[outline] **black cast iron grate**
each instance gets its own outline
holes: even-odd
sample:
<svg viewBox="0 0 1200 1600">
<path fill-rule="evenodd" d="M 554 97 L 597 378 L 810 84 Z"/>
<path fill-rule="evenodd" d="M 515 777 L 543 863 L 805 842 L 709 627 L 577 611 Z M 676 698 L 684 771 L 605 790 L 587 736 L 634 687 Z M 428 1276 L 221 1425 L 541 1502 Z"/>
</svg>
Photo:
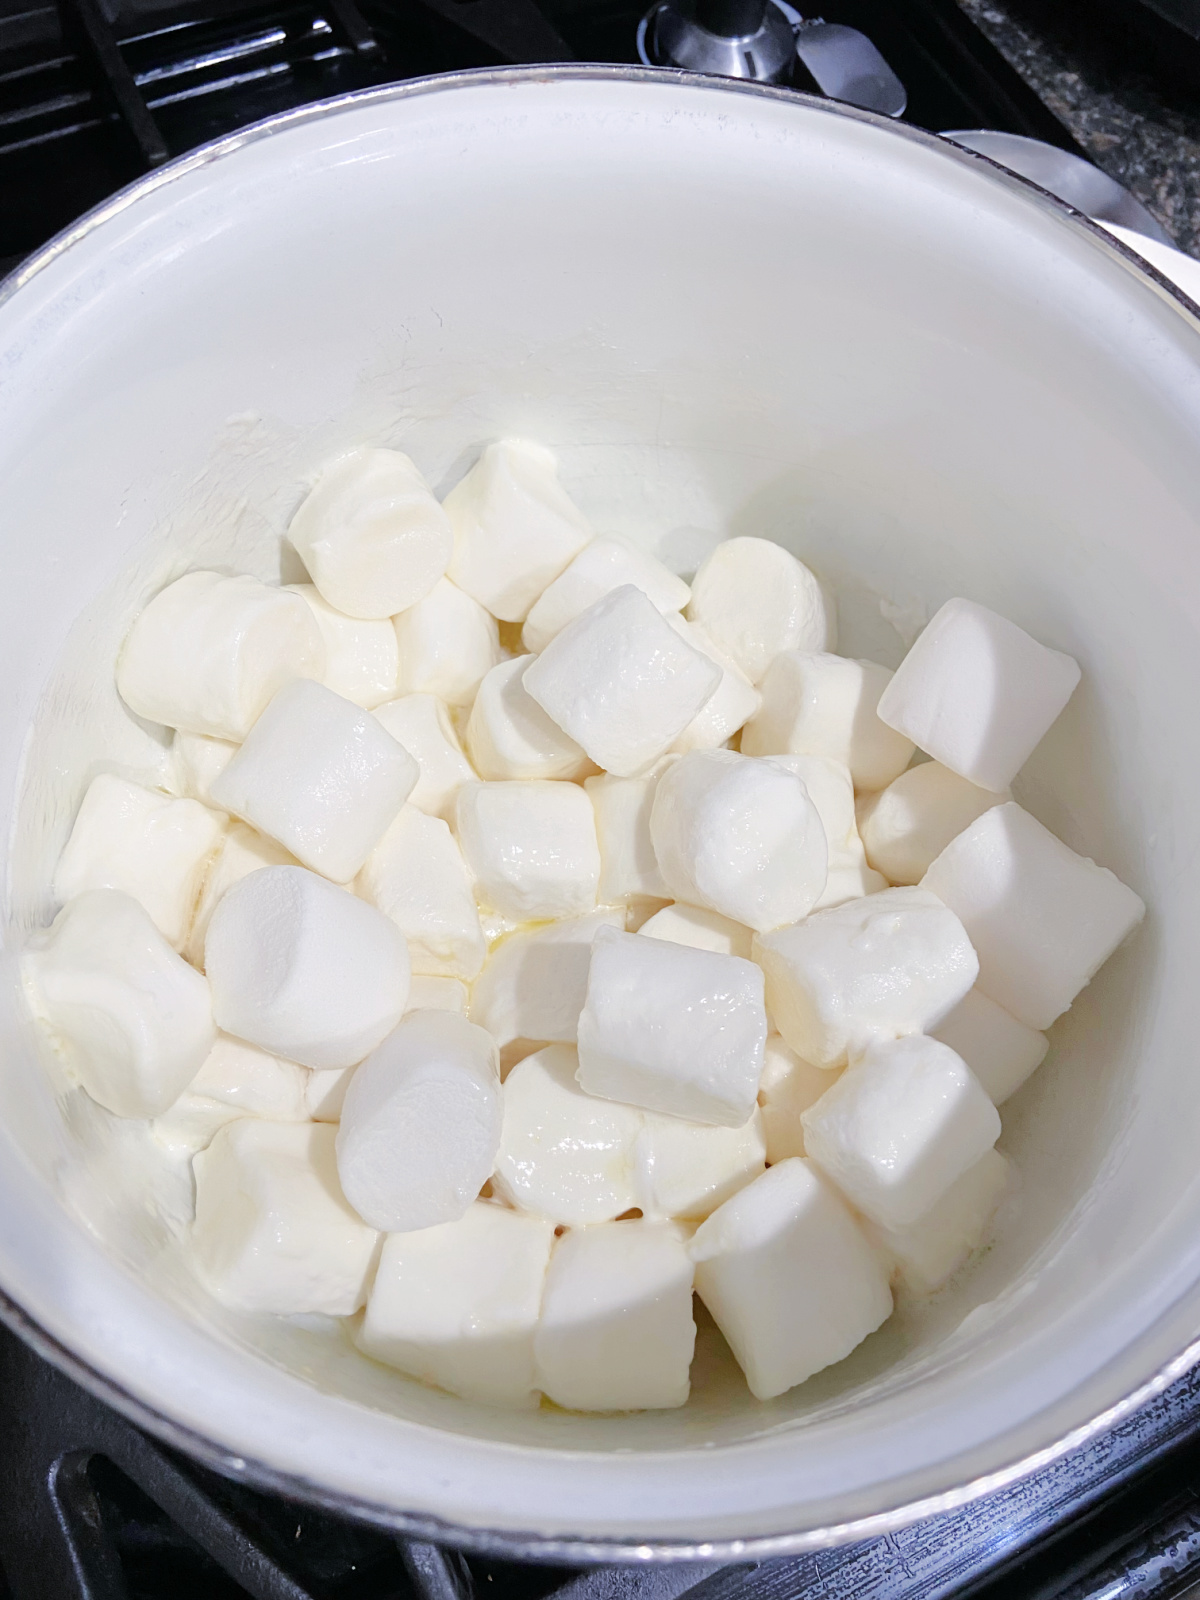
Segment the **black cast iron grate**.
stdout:
<svg viewBox="0 0 1200 1600">
<path fill-rule="evenodd" d="M 486 1600 L 707 1600 L 1171 1600 L 1200 1581 L 1200 1373 L 1189 1374 L 1117 1429 L 1011 1487 L 961 1509 L 867 1542 L 793 1558 L 728 1566 L 656 1565 L 583 1569 L 518 1564 L 406 1539 L 219 1476 L 149 1438 L 0 1328 L 0 1554 L 8 1600 Z"/>
</svg>

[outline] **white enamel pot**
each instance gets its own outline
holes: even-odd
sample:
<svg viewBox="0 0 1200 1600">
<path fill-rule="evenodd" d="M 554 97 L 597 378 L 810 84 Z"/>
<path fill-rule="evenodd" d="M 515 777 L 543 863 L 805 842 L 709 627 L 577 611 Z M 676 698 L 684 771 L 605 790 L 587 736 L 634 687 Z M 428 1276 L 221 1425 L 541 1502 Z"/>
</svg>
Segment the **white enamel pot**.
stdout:
<svg viewBox="0 0 1200 1600">
<path fill-rule="evenodd" d="M 279 536 L 319 462 L 356 440 L 402 445 L 444 490 L 488 437 L 524 433 L 557 449 L 566 483 L 600 529 L 624 531 L 686 573 L 721 534 L 766 534 L 802 554 L 838 591 L 843 650 L 895 664 L 924 615 L 955 593 L 987 603 L 1083 663 L 1083 686 L 1022 777 L 1018 796 L 1069 842 L 1133 884 L 1151 907 L 1145 926 L 1055 1030 L 1052 1056 L 1003 1116 L 1021 1187 L 987 1256 L 941 1297 L 903 1312 L 844 1364 L 767 1406 L 753 1401 L 710 1330 L 702 1332 L 692 1403 L 680 1411 L 622 1417 L 483 1411 L 365 1362 L 328 1326 L 237 1322 L 203 1299 L 170 1242 L 172 1198 L 149 1199 L 139 1132 L 48 1086 L 6 967 L 0 1083 L 0 1281 L 12 1320 L 70 1370 L 149 1427 L 229 1471 L 408 1529 L 551 1559 L 783 1552 L 879 1531 L 1007 1481 L 1109 1422 L 1194 1360 L 1200 1321 L 1200 1095 L 1195 995 L 1200 923 L 1200 329 L 1196 311 L 1117 243 L 1023 181 L 937 139 L 782 91 L 638 71 L 570 66 L 416 82 L 297 112 L 179 161 L 119 196 L 31 261 L 0 295 L 0 794 L 9 846 L 7 946 L 49 914 L 46 880 L 86 778 L 106 759 L 145 771 L 162 741 L 121 712 L 111 686 L 111 659 L 128 619 L 158 583 L 192 565 L 225 565 L 279 575 Z"/>
</svg>

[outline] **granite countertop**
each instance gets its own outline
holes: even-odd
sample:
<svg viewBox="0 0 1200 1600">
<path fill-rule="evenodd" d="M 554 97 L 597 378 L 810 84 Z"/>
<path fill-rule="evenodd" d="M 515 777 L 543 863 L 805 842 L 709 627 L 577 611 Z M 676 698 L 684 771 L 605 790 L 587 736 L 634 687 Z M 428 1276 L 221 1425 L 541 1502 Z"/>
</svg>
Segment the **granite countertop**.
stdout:
<svg viewBox="0 0 1200 1600">
<path fill-rule="evenodd" d="M 1169 84 L 1135 63 L 1086 47 L 1068 22 L 1017 0 L 957 0 L 962 7 L 1069 130 L 1094 163 L 1135 194 L 1183 250 L 1200 260 L 1200 81 L 1194 92 Z"/>
</svg>

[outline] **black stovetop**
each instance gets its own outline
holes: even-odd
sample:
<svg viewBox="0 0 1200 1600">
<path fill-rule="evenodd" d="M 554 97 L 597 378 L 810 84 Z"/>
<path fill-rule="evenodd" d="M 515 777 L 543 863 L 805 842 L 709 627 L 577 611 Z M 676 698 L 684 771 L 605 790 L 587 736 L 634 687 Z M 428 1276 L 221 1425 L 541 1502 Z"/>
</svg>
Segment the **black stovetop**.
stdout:
<svg viewBox="0 0 1200 1600">
<path fill-rule="evenodd" d="M 1122 1427 L 1021 1483 L 974 1505 L 875 1541 L 789 1560 L 727 1567 L 573 1570 L 508 1564 L 395 1537 L 222 1478 L 158 1446 L 0 1328 L 0 1600 L 61 1600 L 551 1600 L 871 1600 L 1135 1600 L 1169 1600 L 1200 1580 L 1200 1377 L 1187 1377 Z M 155 165 L 248 123 L 318 98 L 422 74 L 517 61 L 636 61 L 637 0 L 415 0 L 0 0 L 0 275 L 84 211 Z M 951 0 L 822 0 L 821 15 L 870 35 L 908 89 L 907 121 L 934 130 L 987 127 L 1032 135 L 1074 150 L 1072 138 Z"/>
</svg>

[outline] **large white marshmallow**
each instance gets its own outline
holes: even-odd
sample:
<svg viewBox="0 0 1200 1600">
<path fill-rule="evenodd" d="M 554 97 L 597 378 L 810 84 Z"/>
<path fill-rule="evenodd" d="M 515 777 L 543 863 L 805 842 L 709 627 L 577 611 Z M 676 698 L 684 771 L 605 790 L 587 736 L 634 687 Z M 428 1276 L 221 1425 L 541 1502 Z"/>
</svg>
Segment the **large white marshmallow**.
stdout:
<svg viewBox="0 0 1200 1600">
<path fill-rule="evenodd" d="M 694 1121 L 726 1127 L 741 1127 L 753 1115 L 767 1031 L 762 972 L 750 961 L 602 928 L 594 940 L 586 1001 L 578 1025 L 579 1081 L 587 1093 Z"/>
<path fill-rule="evenodd" d="M 825 830 L 831 861 L 837 853 L 853 849 L 858 839 L 858 832 L 853 781 L 849 770 L 843 762 L 825 756 L 809 754 L 777 754 L 765 759 L 799 777 L 803 782 Z"/>
<path fill-rule="evenodd" d="M 65 1067 L 95 1101 L 121 1117 L 156 1117 L 173 1104 L 200 1068 L 217 1038 L 208 982 L 171 949 L 138 901 L 116 890 L 99 889 L 85 892 L 66 904 L 49 929 L 30 938 L 21 960 L 22 976 L 34 1015 L 47 1029 Z"/>
<path fill-rule="evenodd" d="M 767 1401 L 844 1358 L 891 1315 L 892 1300 L 883 1263 L 841 1198 L 804 1159 L 787 1159 L 773 1166 L 716 1210 L 699 1228 L 688 1246 L 695 1266 L 695 1288 L 725 1337 L 756 1398 Z"/>
<path fill-rule="evenodd" d="M 330 1123 L 338 1123 L 348 1086 L 357 1066 L 353 1065 L 345 1068 L 319 1069 L 309 1071 L 305 1095 L 306 1108 L 312 1120 Z"/>
<path fill-rule="evenodd" d="M 338 1173 L 346 1197 L 365 1222 L 386 1232 L 407 1232 L 456 1220 L 464 1214 L 492 1173 L 500 1140 L 502 1112 L 496 1046 L 487 1033 L 464 1018 L 445 1011 L 424 1010 L 410 1013 L 355 1071 L 344 1096 L 337 1139 Z"/>
<path fill-rule="evenodd" d="M 931 1036 L 948 1046 L 964 1059 L 996 1106 L 1000 1106 L 1026 1081 L 1046 1056 L 1050 1045 L 1046 1035 L 1024 1025 L 975 986 L 931 1032 Z"/>
<path fill-rule="evenodd" d="M 463 785 L 456 802 L 457 837 L 475 880 L 479 902 L 517 922 L 579 915 L 596 907 L 600 862 L 592 803 L 582 787 L 563 781 L 535 780 Z"/>
<path fill-rule="evenodd" d="M 523 621 L 534 602 L 591 539 L 590 525 L 558 483 L 556 459 L 548 449 L 532 442 L 513 439 L 494 442 L 443 502 L 454 531 L 454 549 L 448 573 L 456 583 L 502 621 Z"/>
<path fill-rule="evenodd" d="M 353 452 L 327 467 L 293 517 L 287 533 L 323 599 L 347 616 L 363 619 L 384 619 L 422 600 L 445 571 L 453 548 L 450 521 L 409 456 L 393 450 L 372 449 Z"/>
<path fill-rule="evenodd" d="M 873 1043 L 802 1116 L 807 1154 L 862 1213 L 886 1228 L 905 1228 L 916 1222 L 993 1146 L 1002 1129 L 996 1109 L 964 1061 L 948 1047 L 923 1035 Z"/>
<path fill-rule="evenodd" d="M 290 1315 L 313 1314 L 349 1316 L 363 1305 L 379 1238 L 353 1211 L 340 1191 L 336 1168 L 334 1127 L 321 1123 L 282 1123 L 247 1117 L 226 1124 L 193 1160 L 196 1189 L 195 1221 L 189 1238 L 199 1275 L 216 1299 L 235 1310 Z"/>
<path fill-rule="evenodd" d="M 326 648 L 326 666 L 322 681 L 331 690 L 358 705 L 368 709 L 396 695 L 399 664 L 397 637 L 390 616 L 379 619 L 364 619 L 348 616 L 328 603 L 313 584 L 289 586 L 307 602 L 320 629 Z"/>
<path fill-rule="evenodd" d="M 598 897 L 605 904 L 636 898 L 669 899 L 669 892 L 657 863 L 650 834 L 650 815 L 657 778 L 653 775 L 630 778 L 603 774 L 586 779 L 584 787 L 593 804 L 601 864 Z"/>
<path fill-rule="evenodd" d="M 696 1331 L 692 1313 L 692 1266 L 677 1230 L 670 1224 L 628 1219 L 572 1230 L 557 1241 L 549 1264 L 535 1346 L 537 1384 L 554 1403 L 571 1410 L 614 1411 L 669 1408 L 687 1403 Z"/>
<path fill-rule="evenodd" d="M 690 752 L 670 767 L 658 779 L 651 815 L 651 836 L 663 877 L 677 900 L 706 907 L 760 932 L 794 923 L 809 912 L 826 886 L 828 849 L 824 827 L 802 781 L 777 765 L 722 750 Z"/>
<path fill-rule="evenodd" d="M 320 679 L 326 667 L 326 648 L 312 612 L 300 596 L 245 575 L 228 577 L 214 572 L 192 572 L 174 582 L 152 599 L 135 621 L 117 658 L 117 689 L 130 709 L 148 720 L 193 733 L 234 741 L 241 741 L 278 690 L 295 679 Z"/>
<path fill-rule="evenodd" d="M 419 777 L 406 802 L 453 824 L 457 789 L 478 776 L 467 759 L 445 703 L 432 694 L 415 693 L 387 702 L 374 708 L 374 715 L 389 734 L 414 757 L 419 767 Z"/>
<path fill-rule="evenodd" d="M 210 806 L 215 805 L 211 793 L 211 785 L 228 764 L 240 746 L 235 742 L 176 730 L 172 744 L 174 782 L 180 794 Z"/>
<path fill-rule="evenodd" d="M 922 883 L 958 914 L 979 954 L 979 989 L 1032 1029 L 1045 1029 L 1061 1014 L 1145 915 L 1144 902 L 1108 870 L 1077 854 L 1014 802 L 992 808 L 949 844 L 931 865 Z"/>
<path fill-rule="evenodd" d="M 557 1043 L 528 1056 L 512 1068 L 503 1085 L 503 1125 L 493 1179 L 494 1190 L 520 1210 L 572 1227 L 612 1220 L 641 1203 L 636 1152 L 643 1125 L 641 1110 L 588 1096 L 576 1082 L 577 1056 L 574 1047 Z"/>
<path fill-rule="evenodd" d="M 838 1072 L 817 1068 L 797 1055 L 778 1034 L 768 1037 L 764 1051 L 764 1067 L 760 1082 L 758 1100 L 767 1161 L 774 1164 L 786 1159 L 805 1155 L 802 1114 L 837 1082 Z"/>
<path fill-rule="evenodd" d="M 522 680 L 533 655 L 523 655 L 497 665 L 482 679 L 466 726 L 466 743 L 470 761 L 484 780 L 527 779 L 576 779 L 593 769 L 583 750 L 559 728 L 525 690 Z"/>
<path fill-rule="evenodd" d="M 217 904 L 233 885 L 251 873 L 267 866 L 299 866 L 289 851 L 244 823 L 234 819 L 230 825 L 217 854 L 210 864 L 195 912 L 184 953 L 187 959 L 202 970 L 204 965 L 204 949 L 208 926 Z"/>
<path fill-rule="evenodd" d="M 767 1004 L 777 1029 L 801 1057 L 819 1067 L 839 1066 L 873 1039 L 897 1037 L 933 1028 L 974 984 L 980 966 L 960 919 L 935 896 L 921 887 L 888 890 L 813 914 L 797 925 L 756 936 L 753 954 L 765 972 Z"/>
<path fill-rule="evenodd" d="M 208 1145 L 219 1127 L 242 1116 L 256 1116 L 279 1122 L 310 1121 L 307 1097 L 310 1075 L 306 1069 L 221 1033 L 182 1097 L 153 1123 L 153 1133 L 159 1142 L 174 1152 L 191 1155 Z"/>
<path fill-rule="evenodd" d="M 666 751 L 716 691 L 721 680 L 721 668 L 679 636 L 641 591 L 626 584 L 603 598 L 562 629 L 525 671 L 524 687 L 545 712 L 602 768 L 619 776 L 636 776 Z"/>
<path fill-rule="evenodd" d="M 886 878 L 869 866 L 860 840 L 850 847 L 832 854 L 825 887 L 814 906 L 814 911 L 839 906 L 849 901 L 876 894 L 890 887 Z"/>
<path fill-rule="evenodd" d="M 416 762 L 371 714 L 315 682 L 302 681 L 281 689 L 212 788 L 217 803 L 289 849 L 304 865 L 341 884 L 353 879 L 398 813 L 420 774 Z"/>
<path fill-rule="evenodd" d="M 733 658 L 752 683 L 759 683 L 776 656 L 786 650 L 821 652 L 836 650 L 836 610 L 811 571 L 774 541 L 752 537 L 738 537 L 719 544 L 694 576 L 688 617 L 700 624 L 725 653 Z"/>
<path fill-rule="evenodd" d="M 206 873 L 223 840 L 222 818 L 195 800 L 169 797 L 112 774 L 99 774 L 90 784 L 54 873 L 53 892 L 62 903 L 87 890 L 109 887 L 130 895 L 142 905 L 165 938 L 177 950 L 185 945 Z"/>
<path fill-rule="evenodd" d="M 413 1232 L 390 1235 L 384 1242 L 366 1313 L 354 1340 L 362 1352 L 415 1378 L 472 1401 L 511 1408 L 533 1408 L 539 1403 L 534 1367 L 534 1339 L 554 1236 L 553 1224 L 484 1202 L 473 1203 L 459 1220 Z"/>
<path fill-rule="evenodd" d="M 1009 1176 L 1009 1163 L 998 1151 L 990 1150 L 948 1188 L 942 1197 L 918 1221 L 906 1228 L 888 1229 L 867 1222 L 866 1233 L 893 1264 L 893 1276 L 915 1294 L 929 1294 L 940 1288 L 984 1241 L 990 1222 L 1003 1195 Z"/>
<path fill-rule="evenodd" d="M 503 659 L 496 621 L 479 603 L 447 579 L 441 579 L 424 599 L 398 614 L 394 620 L 399 659 L 397 685 L 400 695 L 423 693 L 433 694 L 452 706 L 469 706 L 484 676 Z"/>
<path fill-rule="evenodd" d="M 642 591 L 662 614 L 678 613 L 687 603 L 690 591 L 687 584 L 654 558 L 613 538 L 597 538 L 588 543 L 534 603 L 523 624 L 522 639 L 525 649 L 538 654 L 561 629 L 605 595 L 628 583 Z"/>
<path fill-rule="evenodd" d="M 678 634 L 712 661 L 722 672 L 716 689 L 701 709 L 672 743 L 671 750 L 683 753 L 693 750 L 715 749 L 725 745 L 761 707 L 761 697 L 737 664 L 717 647 L 700 626 L 676 615 L 666 618 Z"/>
<path fill-rule="evenodd" d="M 894 885 L 918 884 L 934 859 L 961 832 L 986 811 L 1009 797 L 978 787 L 934 760 L 906 770 L 881 792 L 865 796 L 858 809 L 859 831 L 869 864 Z"/>
<path fill-rule="evenodd" d="M 913 741 L 884 724 L 876 713 L 880 697 L 892 674 L 875 663 L 826 654 L 785 651 L 775 658 L 761 682 L 762 708 L 743 728 L 740 748 L 747 755 L 816 754 L 841 762 L 850 770 L 856 790 L 884 788 L 906 768 L 914 750 Z"/>
<path fill-rule="evenodd" d="M 959 598 L 944 603 L 914 644 L 879 700 L 879 717 L 949 769 L 984 789 L 1004 792 L 1064 708 L 1080 679 L 1080 667 L 1071 656 L 1045 647 L 1011 621 L 971 601 Z"/>
<path fill-rule="evenodd" d="M 680 903 L 673 903 L 656 912 L 644 922 L 638 930 L 641 935 L 721 954 L 751 959 L 753 935 L 751 929 L 706 908 Z"/>
<path fill-rule="evenodd" d="M 766 1153 L 763 1126 L 757 1109 L 742 1128 L 708 1126 L 650 1112 L 642 1113 L 643 1125 L 636 1145 L 637 1205 L 649 1219 L 682 1218 L 692 1220 L 704 1218 L 763 1171 Z"/>
<path fill-rule="evenodd" d="M 343 1067 L 359 1062 L 389 1034 L 404 1013 L 411 978 L 404 936 L 386 916 L 353 895 L 300 867 L 261 868 L 235 884 L 217 905 L 208 928 L 204 957 L 218 1025 L 230 1034 L 313 1069 Z"/>
<path fill-rule="evenodd" d="M 390 917 L 405 935 L 413 974 L 474 979 L 482 968 L 487 951 L 471 881 L 463 856 L 446 822 L 405 805 L 369 857 L 355 882 L 359 895 Z"/>
<path fill-rule="evenodd" d="M 563 919 L 531 930 L 519 929 L 503 937 L 491 951 L 471 993 L 470 1018 L 491 1033 L 501 1047 L 519 1039 L 573 1044 L 586 995 L 592 943 L 601 927 L 624 928 L 624 912 L 619 909 L 604 908 L 579 917 Z"/>
</svg>

